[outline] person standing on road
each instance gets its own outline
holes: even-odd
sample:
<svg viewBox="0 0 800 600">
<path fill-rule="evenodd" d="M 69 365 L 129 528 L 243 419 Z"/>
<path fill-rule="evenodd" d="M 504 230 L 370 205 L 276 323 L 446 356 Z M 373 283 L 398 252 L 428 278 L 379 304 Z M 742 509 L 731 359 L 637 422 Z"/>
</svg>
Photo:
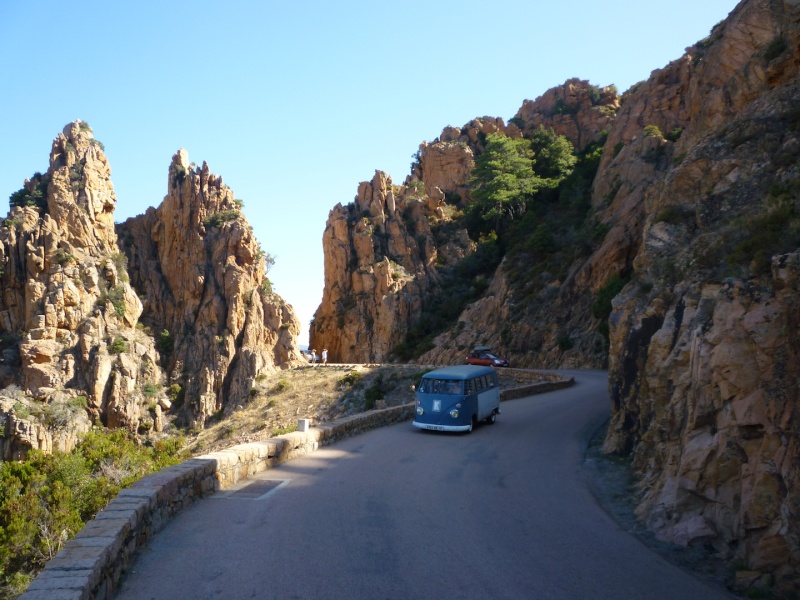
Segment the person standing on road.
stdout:
<svg viewBox="0 0 800 600">
<path fill-rule="evenodd" d="M 317 358 L 316 351 L 317 350 L 313 349 L 311 351 L 311 360 L 312 366 L 316 366 Z"/>
<path fill-rule="evenodd" d="M 321 357 L 322 361 L 322 363 L 324 366 L 327 362 L 328 351 L 327 349 L 323 349 Z"/>
</svg>

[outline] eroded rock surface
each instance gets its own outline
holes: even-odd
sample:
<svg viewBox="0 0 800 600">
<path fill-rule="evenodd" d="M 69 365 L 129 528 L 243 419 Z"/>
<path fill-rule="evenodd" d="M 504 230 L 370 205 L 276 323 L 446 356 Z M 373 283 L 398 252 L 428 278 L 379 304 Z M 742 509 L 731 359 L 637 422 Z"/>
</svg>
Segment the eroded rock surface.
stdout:
<svg viewBox="0 0 800 600">
<path fill-rule="evenodd" d="M 0 386 L 3 459 L 20 458 L 31 448 L 68 450 L 92 423 L 142 432 L 159 431 L 165 424 L 163 409 L 171 408 L 193 424 L 201 426 L 207 416 L 246 397 L 258 372 L 283 367 L 300 358 L 295 342 L 300 328 L 292 309 L 273 293 L 266 278 L 264 256 L 229 189 L 206 168 L 192 170 L 184 152 L 177 153 L 169 172 L 170 190 L 161 206 L 119 228 L 127 240 L 126 254 L 120 246 L 113 215 L 117 200 L 103 147 L 86 123 L 77 121 L 66 126 L 53 142 L 48 172 L 34 175 L 12 198 L 12 207 L 0 230 Z M 184 401 L 174 407 L 166 396 L 167 387 L 174 384 L 173 394 Z M 155 339 L 167 330 L 167 340 Z"/>
<path fill-rule="evenodd" d="M 17 386 L 29 394 L 53 426 L 48 428 L 39 423 L 25 423 L 18 412 L 7 416 L 3 457 L 18 455 L 26 446 L 47 449 L 67 446 L 62 440 L 74 438 L 74 433 L 55 432 L 54 414 L 70 399 L 76 408 L 84 402 L 92 419 L 112 427 L 137 428 L 143 412 L 142 385 L 160 378 L 153 341 L 133 329 L 142 311 L 141 302 L 129 283 L 124 258 L 117 245 L 112 214 L 116 203 L 108 162 L 101 146 L 85 123 L 77 121 L 66 126 L 53 142 L 47 174 L 35 176 L 25 187 L 31 198 L 38 192 L 40 201 L 12 208 L 0 231 L 0 260 L 3 265 L 0 301 L 0 322 L 5 337 L 2 372 L 4 387 Z M 68 398 L 59 397 L 58 390 L 71 390 Z"/>
<path fill-rule="evenodd" d="M 129 270 L 133 284 L 145 294 L 143 322 L 161 338 L 169 341 L 163 349 L 170 382 L 181 386 L 187 399 L 186 414 L 194 425 L 201 425 L 207 417 L 246 398 L 258 373 L 287 367 L 301 359 L 296 342 L 299 331 L 299 322 L 292 308 L 273 292 L 266 274 L 265 254 L 243 215 L 231 189 L 204 164 L 197 168 L 189 162 L 187 153 L 182 150 L 173 157 L 168 179 L 169 191 L 161 205 L 119 226 L 120 237 L 130 259 Z"/>
<path fill-rule="evenodd" d="M 776 244 L 796 248 L 794 216 L 798 201 L 800 130 L 797 124 L 800 8 L 796 2 L 743 2 L 703 41 L 663 72 L 657 72 L 624 102 L 608 141 L 625 145 L 616 157 L 608 158 L 603 186 L 618 172 L 621 184 L 611 206 L 635 205 L 641 227 L 631 239 L 633 279 L 615 300 L 611 321 L 610 378 L 612 385 L 612 422 L 604 448 L 610 452 L 631 452 L 644 491 L 637 513 L 660 538 L 682 544 L 712 544 L 722 556 L 746 564 L 746 584 L 771 589 L 782 597 L 795 597 L 800 589 L 800 505 L 798 435 L 800 431 L 797 379 L 798 299 L 797 252 L 775 254 Z M 658 175 L 634 201 L 621 197 L 635 179 L 614 165 L 634 151 L 643 156 L 633 133 L 646 104 L 673 107 L 658 124 L 665 130 L 673 125 L 684 128 L 679 140 L 651 142 Z M 598 257 L 597 264 L 615 261 Z M 655 96 L 659 90 L 673 98 Z"/>
</svg>

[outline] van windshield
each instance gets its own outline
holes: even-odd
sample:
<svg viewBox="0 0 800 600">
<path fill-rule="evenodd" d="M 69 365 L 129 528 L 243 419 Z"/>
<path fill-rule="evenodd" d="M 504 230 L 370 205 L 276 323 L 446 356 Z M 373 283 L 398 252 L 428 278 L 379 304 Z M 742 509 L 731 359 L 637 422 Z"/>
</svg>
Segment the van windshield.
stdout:
<svg viewBox="0 0 800 600">
<path fill-rule="evenodd" d="M 421 393 L 432 394 L 440 394 L 459 395 L 463 393 L 463 381 L 457 380 L 423 378 L 420 383 L 419 390 Z"/>
</svg>

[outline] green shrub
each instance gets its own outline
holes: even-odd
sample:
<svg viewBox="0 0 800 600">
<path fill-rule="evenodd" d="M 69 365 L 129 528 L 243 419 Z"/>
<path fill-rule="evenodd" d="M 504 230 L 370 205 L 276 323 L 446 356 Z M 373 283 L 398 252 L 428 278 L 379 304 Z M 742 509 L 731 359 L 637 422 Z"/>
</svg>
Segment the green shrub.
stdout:
<svg viewBox="0 0 800 600">
<path fill-rule="evenodd" d="M 275 437 L 297 431 L 298 427 L 295 423 L 294 425 L 290 425 L 285 427 L 277 428 L 273 429 L 271 433 L 272 437 Z"/>
<path fill-rule="evenodd" d="M 762 214 L 736 221 L 740 229 L 737 235 L 738 240 L 726 258 L 728 265 L 747 267 L 753 276 L 768 274 L 771 269 L 771 256 L 796 249 L 800 242 L 800 216 L 790 200 L 783 200 Z"/>
<path fill-rule="evenodd" d="M 114 432 L 94 431 L 87 434 L 73 452 L 46 454 L 36 450 L 29 451 L 25 462 L 0 462 L 0 597 L 9 598 L 20 594 L 50 558 L 123 488 L 127 487 L 143 476 L 184 459 L 182 438 L 156 444 L 154 449 L 139 445 L 122 429 Z"/>
<path fill-rule="evenodd" d="M 530 239 L 530 246 L 537 251 L 541 253 L 549 253 L 554 251 L 557 247 L 551 230 L 545 223 L 541 223 L 535 229 Z"/>
<path fill-rule="evenodd" d="M 47 192 L 49 180 L 47 177 L 37 172 L 31 178 L 29 185 L 33 190 L 23 188 L 11 194 L 9 198 L 9 203 L 12 208 L 19 206 L 24 207 L 26 206 L 35 207 L 39 209 L 46 208 Z"/>
<path fill-rule="evenodd" d="M 425 196 L 425 184 L 421 180 L 415 179 L 407 184 L 408 189 L 410 189 L 415 195 L 420 196 Z"/>
<path fill-rule="evenodd" d="M 186 177 L 187 173 L 186 168 L 179 164 L 174 166 L 173 172 L 172 183 L 172 187 L 179 187 L 184 181 Z"/>
<path fill-rule="evenodd" d="M 120 354 L 128 351 L 128 347 L 127 341 L 124 338 L 117 336 L 109 346 L 109 352 L 113 354 Z"/>
<path fill-rule="evenodd" d="M 77 410 L 78 409 L 84 410 L 88 408 L 88 404 L 87 397 L 82 395 L 79 395 L 68 400 L 68 405 Z"/>
<path fill-rule="evenodd" d="M 260 290 L 263 295 L 268 296 L 273 295 L 273 287 L 271 281 L 267 278 L 265 278 L 261 285 Z"/>
<path fill-rule="evenodd" d="M 363 377 L 361 373 L 357 371 L 352 371 L 337 381 L 337 386 L 341 388 L 348 387 L 356 387 L 361 385 Z"/>
<path fill-rule="evenodd" d="M 182 401 L 185 392 L 180 384 L 174 383 L 169 386 L 166 391 L 166 394 L 169 400 L 174 403 Z"/>
<path fill-rule="evenodd" d="M 157 396 L 161 390 L 161 386 L 155 383 L 149 382 L 143 385 L 142 389 L 145 397 L 149 398 L 153 398 Z"/>
<path fill-rule="evenodd" d="M 240 216 L 241 212 L 237 209 L 228 209 L 213 214 L 207 217 L 203 220 L 203 224 L 207 227 L 219 227 L 225 223 L 236 219 Z"/>
<path fill-rule="evenodd" d="M 130 280 L 127 272 L 128 262 L 128 258 L 124 252 L 120 251 L 110 256 L 115 266 L 118 278 L 121 282 L 126 283 Z"/>
<path fill-rule="evenodd" d="M 14 404 L 13 408 L 17 418 L 22 419 L 26 419 L 30 416 L 31 412 L 30 407 L 18 401 Z"/>
<path fill-rule="evenodd" d="M 55 259 L 58 264 L 62 266 L 66 264 L 71 261 L 75 263 L 75 257 L 73 254 L 66 252 L 61 248 L 57 248 L 55 255 Z"/>
<path fill-rule="evenodd" d="M 555 103 L 552 114 L 577 114 L 581 108 L 577 105 L 568 105 L 562 98 L 558 98 Z"/>
<path fill-rule="evenodd" d="M 69 169 L 69 177 L 71 184 L 71 188 L 74 192 L 85 188 L 84 173 L 84 163 L 80 161 L 76 161 Z"/>
<path fill-rule="evenodd" d="M 659 138 L 664 139 L 664 137 L 659 127 L 655 125 L 648 125 L 644 127 L 644 137 L 655 137 Z"/>
<path fill-rule="evenodd" d="M 370 386 L 364 391 L 365 410 L 370 410 L 375 407 L 376 402 L 384 398 L 386 391 L 382 374 L 378 374 L 372 382 Z"/>
<path fill-rule="evenodd" d="M 273 387 L 270 392 L 274 394 L 279 394 L 284 392 L 293 386 L 285 379 L 279 379 L 277 383 Z"/>
<path fill-rule="evenodd" d="M 777 36 L 770 41 L 766 46 L 763 52 L 763 57 L 768 63 L 784 53 L 788 46 L 787 40 L 782 36 Z"/>
<path fill-rule="evenodd" d="M 86 406 L 74 405 L 69 401 L 65 403 L 57 402 L 46 404 L 42 407 L 41 420 L 47 425 L 54 428 L 65 428 L 71 425 L 74 421 L 76 413 L 83 412 Z"/>
<path fill-rule="evenodd" d="M 677 127 L 666 134 L 665 138 L 672 142 L 677 142 L 683 132 L 683 128 Z"/>
<path fill-rule="evenodd" d="M 170 333 L 167 329 L 164 329 L 159 335 L 156 341 L 156 345 L 157 349 L 161 355 L 166 356 L 170 356 L 174 349 L 174 341 Z"/>
<path fill-rule="evenodd" d="M 117 285 L 109 290 L 107 294 L 107 300 L 110 301 L 114 309 L 114 312 L 117 317 L 124 317 L 126 309 L 125 296 L 125 289 L 124 285 Z"/>
<path fill-rule="evenodd" d="M 598 290 L 594 303 L 592 305 L 592 313 L 594 317 L 603 321 L 608 319 L 612 311 L 612 300 L 623 288 L 627 283 L 629 279 L 621 277 L 619 274 L 614 274 L 608 280 L 604 286 Z"/>
<path fill-rule="evenodd" d="M 557 345 L 561 351 L 566 351 L 570 349 L 574 346 L 574 343 L 568 334 L 564 333 L 560 333 L 557 338 Z"/>
<path fill-rule="evenodd" d="M 673 205 L 667 205 L 658 210 L 654 218 L 654 223 L 663 222 L 675 225 L 681 225 L 693 221 L 696 212 L 691 208 Z"/>
</svg>

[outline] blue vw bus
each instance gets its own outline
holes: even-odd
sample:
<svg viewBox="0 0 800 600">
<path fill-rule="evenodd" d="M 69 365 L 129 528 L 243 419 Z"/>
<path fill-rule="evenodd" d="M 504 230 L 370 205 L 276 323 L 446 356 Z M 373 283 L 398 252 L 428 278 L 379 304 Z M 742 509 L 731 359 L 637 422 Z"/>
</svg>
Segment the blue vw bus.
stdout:
<svg viewBox="0 0 800 600">
<path fill-rule="evenodd" d="M 429 372 L 423 376 L 416 391 L 416 403 L 413 426 L 425 430 L 460 432 L 471 432 L 476 423 L 483 420 L 493 425 L 499 411 L 499 378 L 494 368 L 485 366 L 460 365 L 442 368 Z"/>
</svg>

